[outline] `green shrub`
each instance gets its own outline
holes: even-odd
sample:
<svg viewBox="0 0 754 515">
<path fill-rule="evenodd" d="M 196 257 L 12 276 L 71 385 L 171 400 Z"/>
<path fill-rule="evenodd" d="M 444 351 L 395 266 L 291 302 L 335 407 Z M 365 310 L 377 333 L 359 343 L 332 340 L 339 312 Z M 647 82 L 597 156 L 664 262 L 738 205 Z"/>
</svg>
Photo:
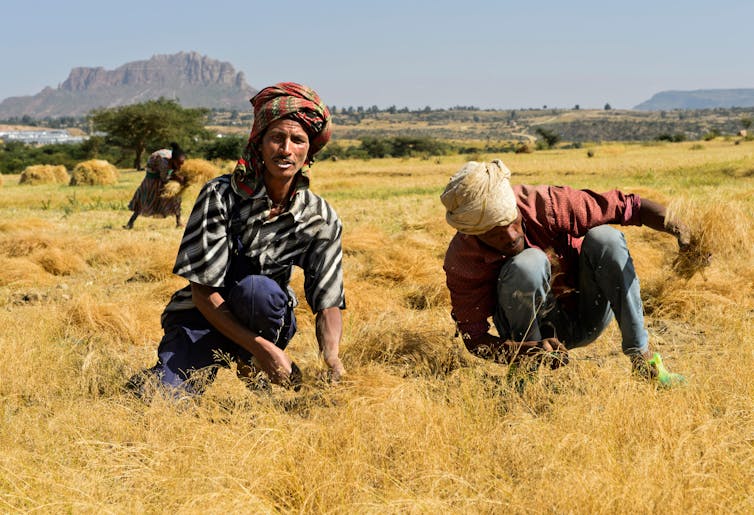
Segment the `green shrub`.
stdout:
<svg viewBox="0 0 754 515">
<path fill-rule="evenodd" d="M 239 136 L 222 136 L 214 139 L 204 144 L 200 151 L 206 160 L 214 160 L 218 159 L 225 160 L 236 160 L 241 156 L 247 142 L 247 138 Z"/>
</svg>

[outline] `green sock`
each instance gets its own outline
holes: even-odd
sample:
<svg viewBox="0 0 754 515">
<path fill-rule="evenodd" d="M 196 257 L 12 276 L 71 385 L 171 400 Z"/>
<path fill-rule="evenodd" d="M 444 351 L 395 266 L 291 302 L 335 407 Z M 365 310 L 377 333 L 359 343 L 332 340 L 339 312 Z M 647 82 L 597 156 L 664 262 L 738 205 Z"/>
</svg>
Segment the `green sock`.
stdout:
<svg viewBox="0 0 754 515">
<path fill-rule="evenodd" d="M 648 362 L 648 363 L 654 367 L 657 372 L 657 379 L 660 385 L 668 387 L 684 383 L 686 382 L 684 375 L 669 372 L 664 365 L 660 353 L 655 352 L 652 357 Z"/>
</svg>

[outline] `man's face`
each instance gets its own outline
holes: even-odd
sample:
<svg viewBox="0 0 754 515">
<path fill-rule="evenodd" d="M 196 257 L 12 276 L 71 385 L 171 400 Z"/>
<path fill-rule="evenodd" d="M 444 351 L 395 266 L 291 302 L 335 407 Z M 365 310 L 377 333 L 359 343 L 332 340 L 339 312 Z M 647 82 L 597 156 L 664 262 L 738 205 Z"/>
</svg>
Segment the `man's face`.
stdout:
<svg viewBox="0 0 754 515">
<path fill-rule="evenodd" d="M 281 119 L 270 124 L 262 139 L 261 146 L 261 151 L 267 173 L 276 179 L 290 179 L 304 166 L 309 149 L 309 139 L 307 134 L 298 122 L 288 119 Z"/>
<path fill-rule="evenodd" d="M 504 226 L 498 226 L 476 237 L 486 245 L 501 252 L 503 254 L 509 257 L 517 255 L 524 250 L 525 246 L 524 234 L 521 215 L 519 211 L 518 217 L 511 224 Z"/>
</svg>

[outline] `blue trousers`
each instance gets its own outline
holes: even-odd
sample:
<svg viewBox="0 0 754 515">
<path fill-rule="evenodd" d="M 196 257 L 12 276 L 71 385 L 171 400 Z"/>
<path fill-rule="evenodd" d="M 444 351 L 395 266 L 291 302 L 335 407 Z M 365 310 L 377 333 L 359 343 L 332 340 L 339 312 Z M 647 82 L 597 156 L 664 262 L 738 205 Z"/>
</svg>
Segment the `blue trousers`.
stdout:
<svg viewBox="0 0 754 515">
<path fill-rule="evenodd" d="M 201 394 L 214 379 L 219 367 L 229 367 L 228 357 L 250 363 L 252 354 L 224 336 L 208 322 L 197 308 L 186 310 L 167 313 L 163 319 L 164 335 L 159 345 L 157 365 L 140 374 L 155 376 L 161 384 L 178 393 Z M 284 349 L 297 330 L 295 317 L 286 292 L 273 280 L 261 275 L 251 275 L 246 277 L 230 290 L 225 299 L 231 311 L 239 321 L 254 332 Z M 129 381 L 129 386 L 139 390 L 145 378 L 138 379 L 139 373 Z"/>
<path fill-rule="evenodd" d="M 641 354 L 648 349 L 648 336 L 645 328 L 639 282 L 623 234 L 610 226 L 600 226 L 587 231 L 579 258 L 578 305 L 576 312 L 568 312 L 561 307 L 550 290 L 551 270 L 549 261 L 545 253 L 538 249 L 528 248 L 505 263 L 499 274 L 497 286 L 498 305 L 493 320 L 501 337 L 517 341 L 538 340 L 551 336 L 557 337 L 569 349 L 589 344 L 602 333 L 614 316 L 621 331 L 623 353 L 627 355 Z"/>
</svg>

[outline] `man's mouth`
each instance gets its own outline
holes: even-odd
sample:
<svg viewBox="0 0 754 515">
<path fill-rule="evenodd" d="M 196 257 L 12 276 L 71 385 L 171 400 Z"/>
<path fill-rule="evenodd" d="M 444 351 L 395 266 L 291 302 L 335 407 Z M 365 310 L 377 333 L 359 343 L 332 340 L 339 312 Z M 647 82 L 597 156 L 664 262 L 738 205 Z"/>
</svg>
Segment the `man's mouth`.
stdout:
<svg viewBox="0 0 754 515">
<path fill-rule="evenodd" d="M 294 163 L 288 160 L 284 159 L 274 159 L 273 161 L 276 166 L 280 168 L 285 169 L 292 167 Z"/>
</svg>

